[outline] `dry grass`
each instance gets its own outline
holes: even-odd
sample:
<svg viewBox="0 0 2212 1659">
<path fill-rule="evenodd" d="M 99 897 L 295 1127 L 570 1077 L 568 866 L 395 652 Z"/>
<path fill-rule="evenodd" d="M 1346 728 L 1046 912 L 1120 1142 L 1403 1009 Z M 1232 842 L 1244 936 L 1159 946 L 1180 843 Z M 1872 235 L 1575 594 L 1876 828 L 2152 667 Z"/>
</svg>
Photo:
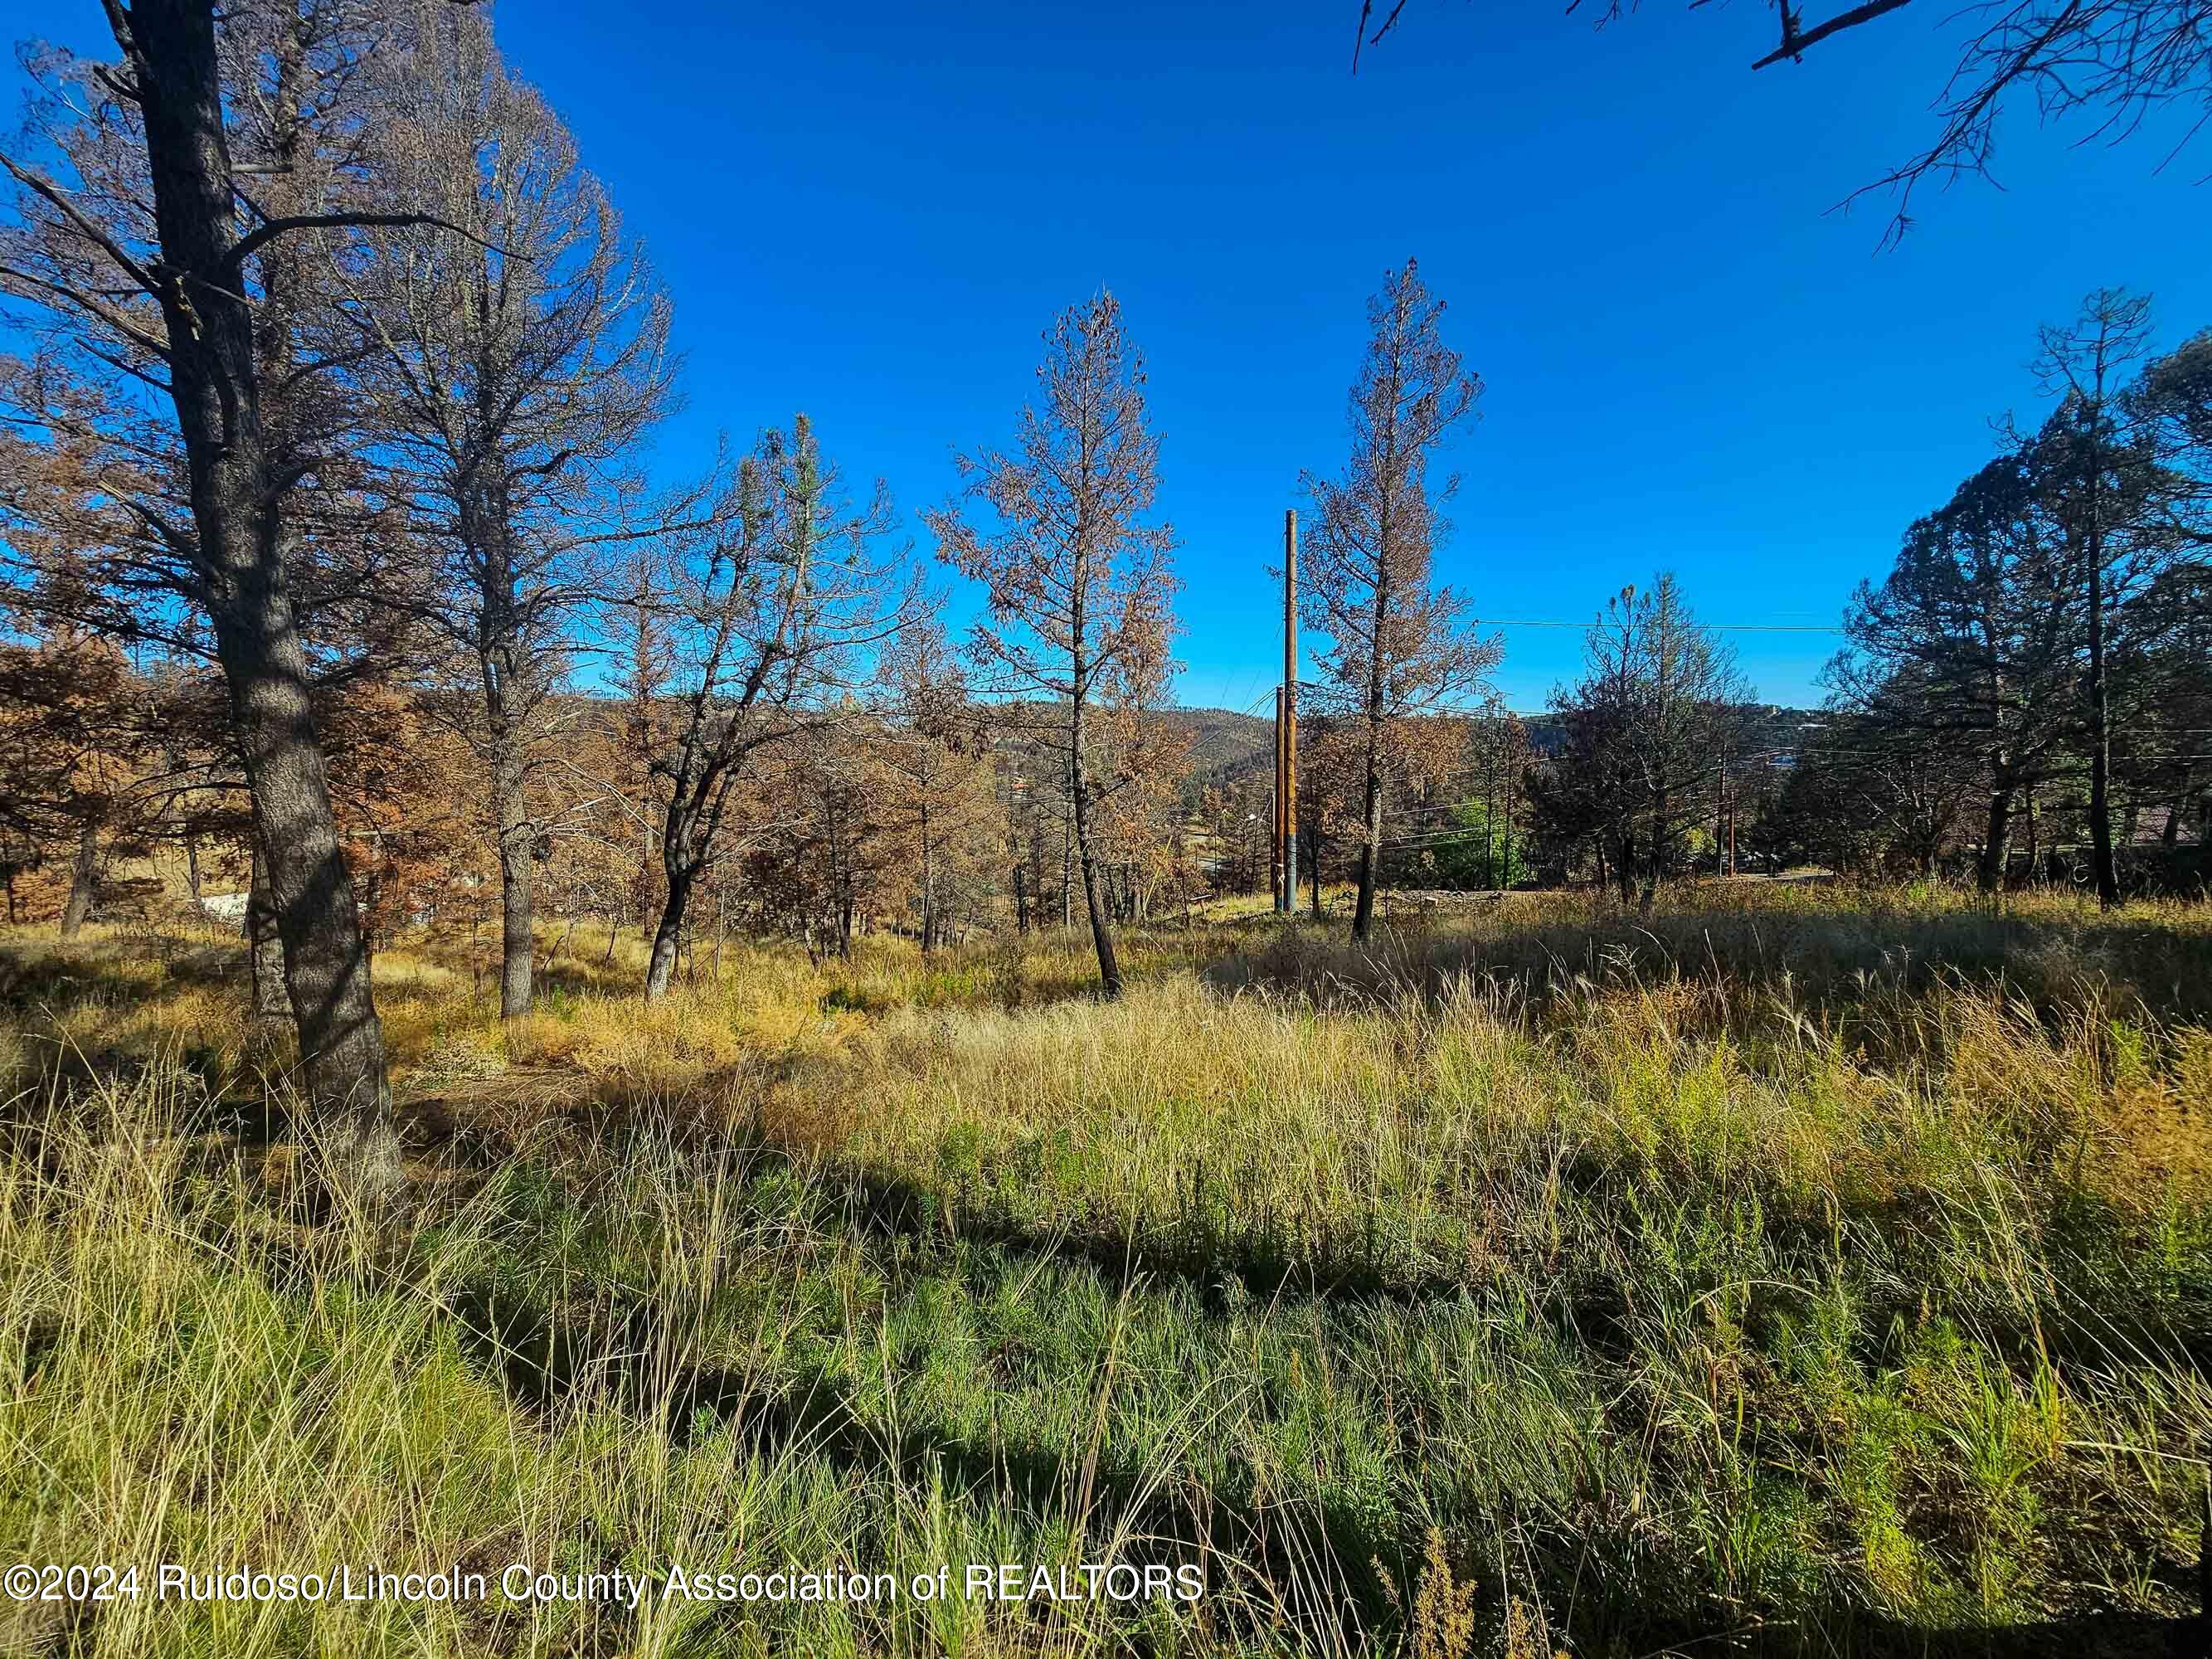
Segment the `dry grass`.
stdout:
<svg viewBox="0 0 2212 1659">
<path fill-rule="evenodd" d="M 1917 1652 L 1967 1638 L 2027 1652 L 2166 1638 L 2160 1620 L 2187 1611 L 2212 1430 L 2212 918 L 2173 906 L 2112 916 L 2051 899 L 1993 914 L 1946 897 L 1734 889 L 1638 921 L 1573 898 L 1516 899 L 1392 935 L 1370 954 L 1255 916 L 1133 940 L 1139 982 L 1117 1005 L 1090 1000 L 1076 941 L 986 945 L 927 963 L 895 940 L 824 969 L 784 948 L 744 946 L 657 1009 L 635 998 L 635 944 L 564 956 L 532 1019 L 501 1030 L 480 960 L 455 940 L 383 953 L 377 977 L 425 1176 L 414 1211 L 374 1237 L 303 1231 L 208 1121 L 208 1103 L 255 1098 L 284 1060 L 244 1033 L 234 952 L 215 939 L 0 940 L 25 1148 L 0 1180 L 0 1431 L 31 1455 L 0 1481 L 0 1554 L 401 1564 L 520 1559 L 568 1569 L 797 1559 L 910 1574 L 949 1560 L 1202 1559 L 1210 1590 L 1200 1605 L 862 1608 L 108 1611 L 78 1632 L 82 1651 L 586 1652 L 1267 1650 L 1638 1654 L 1722 1635 L 1785 1652 Z"/>
</svg>

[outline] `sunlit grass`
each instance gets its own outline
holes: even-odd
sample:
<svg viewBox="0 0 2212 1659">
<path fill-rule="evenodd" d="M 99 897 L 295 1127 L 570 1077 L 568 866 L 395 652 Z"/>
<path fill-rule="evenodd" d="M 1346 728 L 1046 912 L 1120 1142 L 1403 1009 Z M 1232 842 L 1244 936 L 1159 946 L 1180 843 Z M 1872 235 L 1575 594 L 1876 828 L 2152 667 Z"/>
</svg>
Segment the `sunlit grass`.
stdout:
<svg viewBox="0 0 2212 1659">
<path fill-rule="evenodd" d="M 489 1139 L 419 1145 L 410 1210 L 367 1235 L 289 1219 L 280 1172 L 208 1131 L 204 1104 L 281 1079 L 283 1052 L 251 1036 L 218 943 L 3 940 L 24 1152 L 0 1174 L 0 1554 L 61 1558 L 710 1568 L 775 1557 L 908 1575 L 951 1560 L 1202 1559 L 1211 1589 L 1199 1606 L 828 1607 L 118 1609 L 86 1619 L 79 1651 L 630 1653 L 1176 1650 L 1634 1653 L 1754 1629 L 1784 1651 L 1924 1652 L 1984 1626 L 2048 1632 L 2095 1608 L 2187 1611 L 2212 1434 L 2211 922 L 2201 910 L 2033 900 L 1999 915 L 1950 896 L 1740 889 L 1692 896 L 1647 921 L 1575 897 L 1522 897 L 1394 929 L 1370 953 L 1261 915 L 1163 926 L 1130 940 L 1136 982 L 1117 1004 L 1091 997 L 1085 941 L 1046 934 L 936 956 L 878 937 L 842 963 L 734 943 L 649 1009 L 635 940 L 580 938 L 542 974 L 538 1011 L 503 1029 L 483 956 L 463 941 L 407 940 L 379 952 L 378 982 L 405 1101 Z"/>
</svg>

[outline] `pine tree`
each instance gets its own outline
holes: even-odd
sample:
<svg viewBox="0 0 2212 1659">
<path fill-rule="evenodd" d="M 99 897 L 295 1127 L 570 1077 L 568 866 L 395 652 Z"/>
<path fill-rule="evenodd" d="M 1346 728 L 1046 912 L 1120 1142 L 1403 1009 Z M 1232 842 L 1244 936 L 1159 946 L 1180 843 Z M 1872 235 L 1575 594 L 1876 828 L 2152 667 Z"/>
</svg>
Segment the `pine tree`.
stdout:
<svg viewBox="0 0 2212 1659">
<path fill-rule="evenodd" d="M 1127 339 L 1117 301 L 1105 292 L 1062 314 L 1046 336 L 1047 356 L 1037 374 L 1042 404 L 1022 410 L 1015 453 L 960 457 L 965 505 L 979 509 L 982 525 L 969 523 L 960 501 L 924 515 L 939 541 L 939 557 L 985 586 L 988 613 L 971 635 L 970 651 L 989 688 L 1047 700 L 1056 712 L 1057 744 L 1067 783 L 1072 847 L 1105 995 L 1118 996 L 1122 984 L 1094 818 L 1102 790 L 1092 769 L 1091 716 L 1103 702 L 1136 701 L 1163 671 L 1173 629 L 1172 531 L 1146 522 L 1157 489 L 1158 441 L 1146 428 L 1142 361 Z"/>
<path fill-rule="evenodd" d="M 1441 337 L 1443 302 L 1430 295 L 1410 258 L 1369 302 L 1370 342 L 1349 398 L 1352 454 L 1341 479 L 1304 478 L 1314 507 L 1304 550 L 1300 603 L 1304 626 L 1329 638 L 1317 660 L 1316 713 L 1352 715 L 1363 726 L 1358 890 L 1352 936 L 1364 941 L 1372 928 L 1388 791 L 1404 767 L 1407 722 L 1475 695 L 1503 653 L 1498 642 L 1474 635 L 1467 599 L 1433 581 L 1434 555 L 1446 531 L 1437 510 L 1455 491 L 1455 479 L 1430 486 L 1428 463 L 1454 428 L 1474 415 L 1482 384 Z"/>
</svg>

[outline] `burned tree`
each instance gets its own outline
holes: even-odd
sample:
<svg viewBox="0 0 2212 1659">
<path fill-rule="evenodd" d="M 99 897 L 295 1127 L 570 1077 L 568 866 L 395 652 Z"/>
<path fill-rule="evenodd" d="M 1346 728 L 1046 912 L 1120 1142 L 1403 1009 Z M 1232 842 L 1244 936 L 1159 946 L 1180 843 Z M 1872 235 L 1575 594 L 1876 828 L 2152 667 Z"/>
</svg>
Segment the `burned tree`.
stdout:
<svg viewBox="0 0 2212 1659">
<path fill-rule="evenodd" d="M 988 732 L 971 700 L 963 667 L 934 617 L 923 618 L 900 635 L 887 655 L 884 678 L 892 700 L 884 727 L 873 735 L 882 785 L 878 815 L 911 874 L 919 902 L 918 932 L 925 956 L 945 941 L 953 921 L 956 896 L 980 885 L 976 875 L 1006 839 L 1006 818 L 998 807 L 996 769 L 988 759 Z"/>
<path fill-rule="evenodd" d="M 1078 866 L 1104 994 L 1118 996 L 1122 984 L 1091 818 L 1099 792 L 1090 766 L 1088 720 L 1095 707 L 1157 671 L 1173 628 L 1172 531 L 1145 522 L 1157 491 L 1158 439 L 1146 428 L 1142 361 L 1127 339 L 1117 301 L 1104 291 L 1062 314 L 1045 337 L 1048 354 L 1037 374 L 1042 404 L 1025 406 L 1018 420 L 1016 453 L 960 457 L 964 498 L 925 515 L 945 562 L 985 586 L 988 617 L 975 627 L 969 648 L 991 690 L 1050 702 L 1069 794 L 1071 853 Z M 979 509 L 981 523 L 970 523 L 963 505 Z"/>
<path fill-rule="evenodd" d="M 343 317 L 356 338 L 371 433 L 410 525 L 434 559 L 424 611 L 470 685 L 447 702 L 482 764 L 501 885 L 501 1016 L 514 1019 L 531 1007 L 537 866 L 548 837 L 531 796 L 573 641 L 570 622 L 602 577 L 630 455 L 668 403 L 668 307 L 598 181 L 580 167 L 572 137 L 537 92 L 509 75 L 491 42 L 488 18 L 474 9 L 441 4 L 426 14 L 411 52 L 391 54 L 389 115 L 376 134 L 389 189 L 434 209 L 442 223 L 385 232 L 349 272 Z"/>
<path fill-rule="evenodd" d="M 1410 259 L 1370 301 L 1370 343 L 1348 401 L 1352 448 L 1344 477 L 1332 481 L 1308 473 L 1304 483 L 1315 507 L 1307 536 L 1300 603 L 1304 625 L 1330 640 L 1317 659 L 1319 679 L 1311 694 L 1322 714 L 1352 716 L 1364 729 L 1358 890 L 1352 937 L 1364 941 L 1371 932 L 1388 790 L 1401 769 L 1404 724 L 1476 694 L 1502 653 L 1498 642 L 1474 635 L 1465 598 L 1432 582 L 1433 556 L 1446 528 L 1437 512 L 1456 481 L 1430 489 L 1427 463 L 1454 426 L 1473 415 L 1481 383 L 1441 337 L 1442 301 L 1431 295 Z"/>
<path fill-rule="evenodd" d="M 757 759 L 853 720 L 877 648 L 918 614 L 921 599 L 903 547 L 884 550 L 894 515 L 880 481 L 866 505 L 847 497 L 836 469 L 823 465 L 810 421 L 800 414 L 788 434 L 772 429 L 740 465 L 720 506 L 697 527 L 670 535 L 657 588 L 646 601 L 657 611 L 672 665 L 665 693 L 646 700 L 655 726 L 647 739 L 664 805 L 659 847 L 667 892 L 653 938 L 645 989 L 649 1000 L 663 997 L 672 985 L 690 898 L 713 861 L 731 853 L 750 827 L 733 816 Z"/>
</svg>

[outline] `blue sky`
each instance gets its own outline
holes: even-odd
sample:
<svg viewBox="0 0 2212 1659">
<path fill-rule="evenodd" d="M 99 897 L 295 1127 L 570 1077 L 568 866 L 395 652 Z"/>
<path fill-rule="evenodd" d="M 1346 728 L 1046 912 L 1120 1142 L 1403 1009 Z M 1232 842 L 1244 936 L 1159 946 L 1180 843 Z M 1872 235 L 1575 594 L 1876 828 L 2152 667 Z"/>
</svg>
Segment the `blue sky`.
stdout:
<svg viewBox="0 0 2212 1659">
<path fill-rule="evenodd" d="M 851 474 L 885 477 L 908 517 L 952 488 L 951 451 L 1006 441 L 1053 313 L 1105 284 L 1149 360 L 1152 412 L 1164 437 L 1162 510 L 1182 534 L 1183 701 L 1237 707 L 1266 696 L 1279 662 L 1265 574 L 1300 469 L 1341 464 L 1346 390 L 1361 354 L 1364 296 L 1408 253 L 1449 304 L 1447 332 L 1487 381 L 1483 417 L 1452 450 L 1463 484 L 1439 568 L 1492 618 L 1583 619 L 1622 584 L 1671 567 L 1708 621 L 1833 624 L 1853 584 L 1886 569 L 1902 528 L 1990 453 L 1990 416 L 2036 411 L 2032 332 L 2105 283 L 2151 291 L 2167 343 L 2212 322 L 2212 145 L 2160 170 L 2160 131 L 2109 150 L 2014 109 L 1999 133 L 1999 191 L 1973 181 L 1924 198 L 1901 248 L 1877 252 L 1886 208 L 1824 210 L 1926 141 L 1955 29 L 1931 3 L 1833 39 L 1798 64 L 1749 72 L 1773 29 L 1765 6 L 1649 4 L 1601 32 L 1552 3 L 1489 6 L 1413 0 L 1398 33 L 1346 74 L 1354 9 L 1338 0 L 911 4 L 605 6 L 502 0 L 496 28 L 509 60 L 561 109 L 673 292 L 690 404 L 662 443 L 671 469 L 803 408 Z M 1805 702 L 1832 635 L 1732 635 L 1764 696 Z M 1574 629 L 1510 629 L 1500 689 L 1525 708 L 1577 668 Z M 9 33 L 100 45 L 97 8 L 37 0 Z"/>
</svg>

